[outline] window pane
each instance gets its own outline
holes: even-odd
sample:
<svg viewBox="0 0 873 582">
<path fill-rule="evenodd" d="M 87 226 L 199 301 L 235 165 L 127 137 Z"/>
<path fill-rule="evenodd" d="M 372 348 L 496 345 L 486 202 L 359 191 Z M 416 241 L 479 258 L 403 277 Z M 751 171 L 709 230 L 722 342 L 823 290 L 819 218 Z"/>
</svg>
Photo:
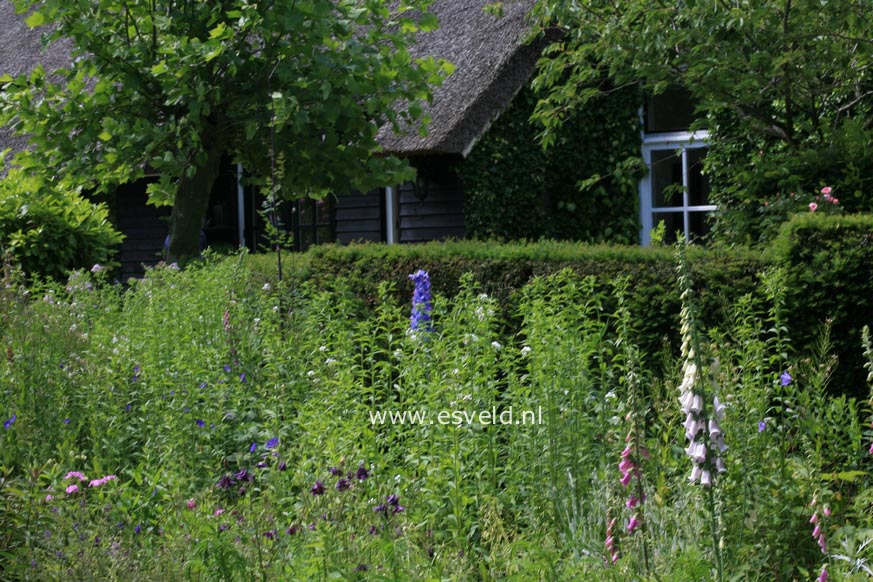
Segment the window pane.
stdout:
<svg viewBox="0 0 873 582">
<path fill-rule="evenodd" d="M 317 242 L 320 244 L 333 242 L 332 232 L 330 226 L 320 226 L 317 230 Z"/>
<path fill-rule="evenodd" d="M 683 206 L 682 187 L 682 159 L 672 150 L 655 150 L 651 152 L 652 158 L 651 178 L 652 182 L 652 207 Z"/>
<path fill-rule="evenodd" d="M 665 227 L 664 242 L 668 244 L 673 244 L 677 241 L 676 232 L 684 233 L 683 212 L 666 212 L 664 213 L 653 213 L 653 225 L 656 229 L 663 220 Z"/>
<path fill-rule="evenodd" d="M 708 218 L 709 212 L 699 211 L 689 212 L 689 226 L 691 239 L 699 241 L 707 239 L 711 229 Z"/>
<path fill-rule="evenodd" d="M 709 204 L 709 196 L 710 188 L 708 178 L 702 174 L 703 164 L 703 160 L 706 154 L 706 148 L 687 149 L 688 179 L 689 205 L 694 206 L 705 205 Z"/>
<path fill-rule="evenodd" d="M 329 199 L 315 201 L 317 218 L 319 224 L 330 224 L 332 214 L 331 209 L 332 205 Z"/>
<path fill-rule="evenodd" d="M 685 130 L 689 128 L 694 118 L 693 104 L 690 94 L 685 90 L 673 87 L 668 89 L 664 92 L 649 99 L 646 108 L 646 124 L 645 131 L 650 132 L 664 132 Z"/>
<path fill-rule="evenodd" d="M 303 228 L 300 232 L 300 239 L 299 246 L 300 250 L 304 251 L 314 244 L 314 234 L 311 228 Z"/>
<path fill-rule="evenodd" d="M 309 199 L 300 199 L 298 202 L 298 210 L 299 224 L 304 225 L 308 225 L 313 223 L 313 202 Z"/>
</svg>

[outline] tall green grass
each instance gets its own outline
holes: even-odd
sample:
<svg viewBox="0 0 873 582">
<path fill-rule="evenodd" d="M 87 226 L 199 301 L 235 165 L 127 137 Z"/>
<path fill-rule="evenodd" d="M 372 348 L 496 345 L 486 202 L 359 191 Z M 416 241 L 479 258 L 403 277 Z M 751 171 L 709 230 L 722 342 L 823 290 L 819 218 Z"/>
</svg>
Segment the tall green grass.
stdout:
<svg viewBox="0 0 873 582">
<path fill-rule="evenodd" d="M 713 490 L 714 507 L 707 508 L 707 491 L 689 484 L 678 389 L 683 363 L 669 352 L 641 353 L 633 339 L 646 314 L 629 312 L 620 280 L 609 293 L 603 283 L 566 272 L 530 281 L 519 299 L 520 334 L 506 338 L 498 304 L 467 276 L 456 299 L 434 298 L 432 330 L 409 331 L 409 304 L 396 304 L 397 289 L 384 285 L 365 303 L 340 279 L 328 289 L 257 279 L 240 258 L 212 258 L 181 271 L 163 265 L 126 290 L 90 273 L 77 273 L 66 286 L 27 286 L 7 274 L 0 296 L 0 492 L 0 580 L 53 580 L 64 576 L 113 580 L 711 580 L 716 571 L 709 515 L 714 508 L 719 522 L 716 541 L 729 580 L 812 580 L 825 564 L 833 579 L 867 580 L 873 528 L 867 403 L 828 396 L 829 346 L 826 325 L 817 353 L 794 355 L 781 310 L 784 286 L 776 273 L 738 302 L 728 326 L 706 330 L 706 352 L 719 359 L 717 382 L 726 407 L 727 469 Z M 641 510 L 625 506 L 630 492 L 619 484 L 619 463 L 629 432 L 647 452 L 639 484 L 646 497 Z M 828 507 L 826 555 L 810 535 L 813 498 L 818 508 Z M 426 415 L 424 423 L 373 422 L 374 415 L 406 411 Z M 611 519 L 618 557 L 614 565 L 605 542 Z M 513 424 L 481 423 L 481 412 L 505 419 L 511 409 Z M 644 525 L 628 533 L 626 523 L 638 511 Z M 90 481 L 109 475 L 118 479 L 89 487 Z"/>
</svg>

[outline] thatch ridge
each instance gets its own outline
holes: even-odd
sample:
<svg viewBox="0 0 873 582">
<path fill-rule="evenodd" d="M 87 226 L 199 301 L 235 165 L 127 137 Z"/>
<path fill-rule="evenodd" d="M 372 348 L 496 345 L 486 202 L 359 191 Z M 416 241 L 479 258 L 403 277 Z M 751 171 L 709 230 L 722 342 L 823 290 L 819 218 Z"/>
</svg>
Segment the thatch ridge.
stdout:
<svg viewBox="0 0 873 582">
<path fill-rule="evenodd" d="M 404 156 L 443 154 L 466 155 L 498 115 L 504 110 L 521 87 L 531 78 L 545 41 L 525 44 L 530 28 L 528 17 L 535 0 L 504 0 L 503 15 L 498 17 L 484 10 L 491 0 L 436 0 L 432 9 L 439 19 L 439 29 L 422 35 L 412 50 L 414 57 L 444 58 L 457 68 L 434 93 L 432 103 L 425 108 L 432 119 L 427 135 L 422 136 L 414 132 L 395 133 L 384 127 L 379 136 L 379 141 L 386 153 Z"/>
</svg>

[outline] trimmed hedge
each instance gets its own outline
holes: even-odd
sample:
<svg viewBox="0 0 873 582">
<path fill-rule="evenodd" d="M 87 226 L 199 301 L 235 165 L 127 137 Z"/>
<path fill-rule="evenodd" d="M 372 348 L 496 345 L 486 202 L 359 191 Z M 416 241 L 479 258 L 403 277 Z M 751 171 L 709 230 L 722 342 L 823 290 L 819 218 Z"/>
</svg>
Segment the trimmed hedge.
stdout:
<svg viewBox="0 0 873 582">
<path fill-rule="evenodd" d="M 365 302 L 374 302 L 379 283 L 385 281 L 393 283 L 397 304 L 409 303 L 412 288 L 407 276 L 420 268 L 430 272 L 433 291 L 451 298 L 458 292 L 460 276 L 470 271 L 481 290 L 499 300 L 507 333 L 517 333 L 517 295 L 532 277 L 550 275 L 569 268 L 581 276 L 595 276 L 601 289 L 610 289 L 613 280 L 623 276 L 629 279 L 629 307 L 636 318 L 640 334 L 638 344 L 650 353 L 659 352 L 667 338 L 672 346 L 678 332 L 679 298 L 676 283 L 674 254 L 671 249 L 649 249 L 620 246 L 591 246 L 571 243 L 549 242 L 522 244 L 501 244 L 483 242 L 459 241 L 413 245 L 392 245 L 370 244 L 343 246 L 326 245 L 315 247 L 308 252 L 305 265 L 297 264 L 297 275 L 321 287 L 328 287 L 339 278 L 344 278 Z M 708 324 L 717 325 L 734 301 L 758 286 L 757 274 L 767 266 L 760 255 L 736 251 L 724 252 L 691 249 L 692 269 L 699 292 L 699 298 Z M 604 310 L 613 310 L 614 305 L 605 303 Z"/>
<path fill-rule="evenodd" d="M 771 248 L 771 259 L 774 264 L 785 268 L 787 285 L 786 303 L 789 329 L 796 346 L 813 346 L 820 336 L 823 322 L 830 321 L 833 350 L 839 358 L 832 377 L 832 385 L 841 391 L 862 398 L 867 390 L 861 343 L 861 330 L 864 325 L 873 325 L 873 215 L 825 216 L 805 213 L 796 216 L 782 227 Z"/>
<path fill-rule="evenodd" d="M 673 249 L 593 245 L 565 242 L 511 244 L 465 241 L 411 245 L 366 244 L 345 246 L 325 245 L 312 248 L 307 254 L 287 256 L 285 269 L 292 286 L 306 281 L 327 289 L 342 278 L 364 304 L 375 302 L 379 283 L 386 281 L 394 285 L 394 298 L 399 305 L 409 304 L 412 288 L 407 276 L 420 268 L 430 272 L 433 291 L 451 298 L 458 292 L 460 276 L 470 271 L 481 290 L 500 301 L 506 334 L 518 333 L 517 306 L 518 294 L 533 277 L 549 275 L 569 268 L 579 275 L 597 277 L 599 288 L 607 290 L 616 277 L 629 278 L 628 305 L 638 325 L 640 347 L 653 356 L 666 346 L 677 348 L 679 302 Z M 831 321 L 832 350 L 838 358 L 831 385 L 835 391 L 862 397 L 867 391 L 859 335 L 864 324 L 873 324 L 873 215 L 825 216 L 803 213 L 787 222 L 767 252 L 717 248 L 710 249 L 690 248 L 688 253 L 704 324 L 718 327 L 725 322 L 734 303 L 743 295 L 761 290 L 761 274 L 774 267 L 783 267 L 787 284 L 785 299 L 786 320 L 794 351 L 804 355 L 816 347 L 824 321 Z M 262 255 L 251 258 L 262 277 L 275 277 L 275 256 Z M 604 304 L 604 310 L 613 310 L 614 304 Z"/>
</svg>

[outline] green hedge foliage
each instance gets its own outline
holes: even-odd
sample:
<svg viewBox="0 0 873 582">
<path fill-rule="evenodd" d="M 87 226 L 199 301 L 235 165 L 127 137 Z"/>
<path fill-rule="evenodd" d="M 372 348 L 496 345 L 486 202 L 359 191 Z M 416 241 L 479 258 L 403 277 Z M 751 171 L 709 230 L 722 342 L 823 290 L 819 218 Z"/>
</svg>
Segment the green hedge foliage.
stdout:
<svg viewBox="0 0 873 582">
<path fill-rule="evenodd" d="M 533 90 L 524 87 L 459 167 L 465 186 L 465 217 L 468 236 L 481 239 L 519 240 L 552 239 L 633 244 L 638 236 L 638 182 L 645 171 L 640 152 L 639 104 L 643 101 L 635 87 L 612 91 L 607 98 L 591 101 L 568 118 L 551 146 L 544 150 L 536 139 L 542 129 L 529 120 L 538 99 Z"/>
<path fill-rule="evenodd" d="M 834 368 L 832 384 L 859 397 L 866 395 L 866 377 L 861 346 L 861 330 L 864 325 L 873 325 L 873 215 L 823 216 L 804 212 L 795 216 L 783 226 L 773 244 L 771 253 L 773 264 L 784 267 L 788 291 L 786 298 L 787 322 L 796 345 L 810 345 L 819 340 L 824 322 L 830 322 L 830 337 L 838 360 Z"/>
<path fill-rule="evenodd" d="M 581 277 L 594 276 L 599 289 L 609 290 L 616 279 L 624 277 L 629 280 L 629 307 L 636 319 L 640 336 L 638 343 L 650 353 L 659 352 L 665 344 L 674 346 L 678 328 L 679 296 L 676 285 L 675 262 L 672 250 L 624 246 L 590 245 L 551 241 L 523 244 L 498 244 L 491 242 L 456 241 L 408 246 L 369 244 L 345 246 L 324 245 L 310 249 L 305 268 L 297 267 L 297 276 L 320 286 L 329 287 L 342 277 L 366 304 L 375 300 L 380 282 L 386 281 L 393 285 L 394 295 L 399 304 L 408 303 L 412 287 L 407 276 L 420 268 L 430 272 L 433 291 L 452 298 L 459 292 L 461 275 L 471 272 L 479 289 L 499 300 L 505 332 L 514 333 L 518 330 L 518 305 L 522 290 L 533 277 L 547 276 L 569 268 Z M 734 300 L 758 287 L 758 274 L 765 269 L 766 263 L 760 255 L 735 251 L 725 252 L 694 249 L 691 253 L 694 274 L 707 323 L 714 325 L 723 320 Z M 614 305 L 603 305 L 604 313 L 612 312 Z"/>
<path fill-rule="evenodd" d="M 0 249 L 29 275 L 56 278 L 63 278 L 73 269 L 88 268 L 97 263 L 106 266 L 111 264 L 112 258 L 123 237 L 109 222 L 107 208 L 84 200 L 78 192 L 60 190 L 45 184 L 37 178 L 25 176 L 22 171 L 13 169 L 0 182 Z"/>
<path fill-rule="evenodd" d="M 452 298 L 459 292 L 462 274 L 472 273 L 479 290 L 499 300 L 504 333 L 519 333 L 518 307 L 522 291 L 534 277 L 545 276 L 569 269 L 581 277 L 594 276 L 598 290 L 607 290 L 616 279 L 624 277 L 629 281 L 628 305 L 637 323 L 639 345 L 654 358 L 665 349 L 676 350 L 679 305 L 673 249 L 596 245 L 549 241 L 515 244 L 469 241 L 452 241 L 414 245 L 390 245 L 372 244 L 343 246 L 325 245 L 285 260 L 291 286 L 305 283 L 328 289 L 340 284 L 349 287 L 359 299 L 362 311 L 375 303 L 380 283 L 388 281 L 397 305 L 408 305 L 413 287 L 407 276 L 420 268 L 429 271 L 434 292 Z M 830 350 L 836 357 L 831 384 L 834 390 L 863 397 L 866 387 L 859 333 L 864 324 L 873 324 L 873 215 L 822 216 L 805 213 L 791 218 L 767 252 L 717 248 L 692 248 L 688 254 L 705 324 L 726 329 L 733 305 L 748 293 L 764 293 L 764 274 L 779 268 L 787 284 L 783 319 L 797 353 L 807 353 L 820 343 L 825 322 L 830 322 Z M 251 258 L 266 281 L 275 273 L 275 256 L 264 255 Z M 762 331 L 773 323 L 761 316 Z M 603 304 L 604 313 L 610 313 L 616 306 Z"/>
</svg>

